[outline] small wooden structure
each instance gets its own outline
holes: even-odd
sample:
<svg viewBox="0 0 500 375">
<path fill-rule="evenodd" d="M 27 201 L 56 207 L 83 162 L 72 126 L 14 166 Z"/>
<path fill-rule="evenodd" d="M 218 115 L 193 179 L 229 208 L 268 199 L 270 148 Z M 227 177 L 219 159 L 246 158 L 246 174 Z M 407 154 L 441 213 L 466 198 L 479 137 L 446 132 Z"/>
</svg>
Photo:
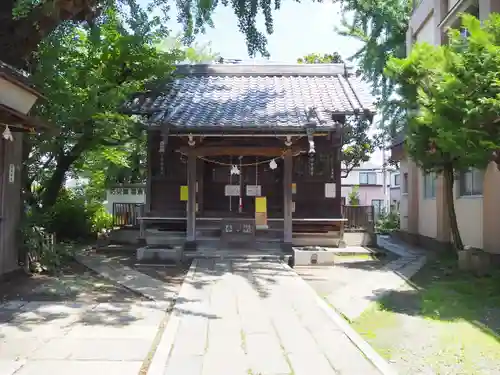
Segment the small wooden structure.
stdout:
<svg viewBox="0 0 500 375">
<path fill-rule="evenodd" d="M 148 174 L 145 211 L 141 233 L 147 240 L 149 235 L 162 235 L 167 243 L 169 235 L 181 236 L 186 250 L 192 250 L 205 243 L 208 237 L 250 244 L 254 247 L 262 242 L 275 242 L 288 252 L 297 236 L 304 236 L 342 239 L 344 219 L 341 210 L 341 150 L 343 127 L 348 119 L 373 117 L 371 98 L 343 64 L 295 65 L 180 65 L 168 85 L 146 93 L 140 93 L 127 104 L 128 113 L 146 116 L 148 133 Z"/>
<path fill-rule="evenodd" d="M 18 257 L 19 221 L 22 208 L 21 191 L 21 179 L 23 132 L 36 131 L 46 127 L 34 118 L 29 116 L 29 111 L 40 95 L 31 85 L 25 73 L 14 68 L 0 61 L 0 189 L 0 276 L 18 269 L 19 265 Z"/>
</svg>

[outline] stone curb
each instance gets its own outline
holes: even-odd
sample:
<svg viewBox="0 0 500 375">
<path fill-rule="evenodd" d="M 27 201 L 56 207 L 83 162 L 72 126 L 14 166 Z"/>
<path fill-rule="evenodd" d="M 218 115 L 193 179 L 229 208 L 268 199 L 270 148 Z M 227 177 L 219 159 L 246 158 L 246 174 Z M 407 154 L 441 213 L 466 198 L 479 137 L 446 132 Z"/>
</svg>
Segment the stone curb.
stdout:
<svg viewBox="0 0 500 375">
<path fill-rule="evenodd" d="M 169 318 L 168 319 L 165 329 L 162 334 L 156 350 L 154 354 L 147 372 L 147 375 L 163 375 L 165 371 L 166 365 L 173 347 L 180 322 L 180 318 L 176 309 L 177 301 L 174 300 L 173 307 Z M 188 286 L 186 282 L 193 281 L 198 261 L 194 259 L 185 277 L 181 288 L 175 299 L 182 294 Z"/>
<path fill-rule="evenodd" d="M 316 300 L 319 306 L 326 314 L 343 332 L 349 339 L 374 366 L 382 375 L 398 375 L 390 366 L 366 341 L 352 328 L 348 322 L 328 305 L 305 280 L 304 280 L 290 267 L 286 264 L 282 263 L 282 266 L 286 269 L 294 273 L 300 280 L 304 287 L 314 294 Z"/>
</svg>

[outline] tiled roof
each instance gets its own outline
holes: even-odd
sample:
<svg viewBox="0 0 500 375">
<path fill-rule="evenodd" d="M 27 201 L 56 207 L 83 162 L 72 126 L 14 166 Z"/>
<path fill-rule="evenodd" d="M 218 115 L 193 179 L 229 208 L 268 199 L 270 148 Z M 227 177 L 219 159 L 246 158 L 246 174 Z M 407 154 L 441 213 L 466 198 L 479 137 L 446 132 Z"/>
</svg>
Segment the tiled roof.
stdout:
<svg viewBox="0 0 500 375">
<path fill-rule="evenodd" d="M 321 126 L 327 128 L 336 127 L 331 115 L 336 114 L 374 113 L 373 99 L 365 85 L 355 77 L 346 78 L 346 66 L 339 64 L 297 65 L 257 65 L 223 64 L 221 65 L 193 65 L 177 66 L 177 78 L 158 90 L 138 95 L 127 105 L 126 110 L 131 113 L 142 114 L 151 114 L 151 122 L 157 124 L 164 123 L 177 128 L 200 129 L 213 128 L 250 128 L 257 129 L 281 127 L 286 128 L 303 127 L 308 121 L 306 114 L 307 108 L 315 108 Z"/>
</svg>

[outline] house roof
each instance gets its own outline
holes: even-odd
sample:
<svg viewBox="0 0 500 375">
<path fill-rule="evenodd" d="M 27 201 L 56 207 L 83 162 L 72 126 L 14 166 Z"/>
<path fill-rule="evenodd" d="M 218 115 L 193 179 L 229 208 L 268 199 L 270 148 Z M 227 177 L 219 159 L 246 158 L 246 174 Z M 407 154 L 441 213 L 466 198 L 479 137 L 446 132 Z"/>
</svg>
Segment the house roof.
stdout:
<svg viewBox="0 0 500 375">
<path fill-rule="evenodd" d="M 26 90 L 31 92 L 38 97 L 43 97 L 36 89 L 34 85 L 31 81 L 27 72 L 18 69 L 12 66 L 7 64 L 0 60 L 0 76 L 14 84 L 22 87 Z"/>
<path fill-rule="evenodd" d="M 310 122 L 306 113 L 310 108 L 314 108 L 318 127 L 325 129 L 336 128 L 336 122 L 332 119 L 333 115 L 374 114 L 374 100 L 370 93 L 369 88 L 356 77 L 350 75 L 344 64 L 245 65 L 241 64 L 215 64 L 213 65 L 178 65 L 173 80 L 158 89 L 138 95 L 125 106 L 127 113 L 151 115 L 150 120 L 153 124 L 167 124 L 172 127 L 189 130 L 214 129 L 254 129 L 259 130 L 272 128 L 289 129 L 300 129 Z"/>
</svg>

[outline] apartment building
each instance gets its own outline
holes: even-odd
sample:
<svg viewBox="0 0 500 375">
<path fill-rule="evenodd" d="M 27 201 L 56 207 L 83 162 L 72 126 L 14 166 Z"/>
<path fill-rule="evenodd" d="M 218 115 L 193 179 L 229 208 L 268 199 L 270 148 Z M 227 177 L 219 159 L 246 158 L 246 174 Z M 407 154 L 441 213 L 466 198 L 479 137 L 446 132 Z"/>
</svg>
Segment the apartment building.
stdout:
<svg viewBox="0 0 500 375">
<path fill-rule="evenodd" d="M 401 196 L 401 174 L 399 170 L 393 170 L 390 172 L 389 195 L 389 199 L 390 205 L 393 210 L 399 211 Z"/>
<path fill-rule="evenodd" d="M 382 166 L 369 162 L 365 162 L 358 167 L 352 169 L 347 175 L 348 176 L 342 178 L 342 186 L 341 190 L 343 200 L 349 205 L 349 195 L 352 191 L 354 187 L 357 189 L 358 195 L 360 200 L 359 204 L 366 206 L 374 206 L 376 212 L 382 211 L 385 206 L 384 175 Z M 389 187 L 392 169 L 388 169 L 386 173 L 386 179 L 385 183 L 386 187 Z M 344 170 L 343 175 L 347 174 Z"/>
<path fill-rule="evenodd" d="M 451 236 L 442 176 L 424 173 L 404 154 L 404 134 L 394 141 L 392 148 L 392 158 L 400 161 L 401 200 L 400 205 L 401 233 L 411 240 L 430 248 L 442 248 L 451 242 Z M 497 223 L 500 210 L 500 173 L 492 162 L 485 171 L 470 170 L 457 176 L 454 193 L 455 205 L 459 228 L 464 245 L 481 248 L 488 252 L 500 254 L 500 228 Z M 408 52 L 414 43 L 425 42 L 436 45 L 446 43 L 446 32 L 449 27 L 460 28 L 460 13 L 470 13 L 481 19 L 486 19 L 491 12 L 500 12 L 500 0 L 416 0 L 407 35 Z"/>
</svg>

